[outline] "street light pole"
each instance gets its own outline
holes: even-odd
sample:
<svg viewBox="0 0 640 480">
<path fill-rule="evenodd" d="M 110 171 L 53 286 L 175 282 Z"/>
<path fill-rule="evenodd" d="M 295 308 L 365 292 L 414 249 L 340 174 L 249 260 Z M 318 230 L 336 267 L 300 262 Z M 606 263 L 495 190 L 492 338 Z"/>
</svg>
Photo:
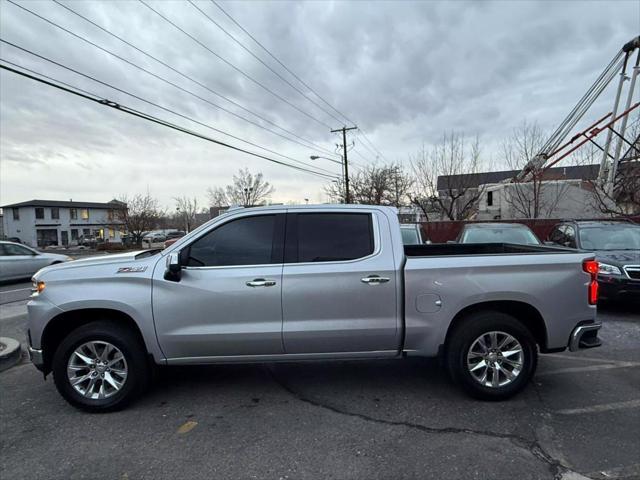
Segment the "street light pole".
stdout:
<svg viewBox="0 0 640 480">
<path fill-rule="evenodd" d="M 346 133 L 349 130 L 353 130 L 357 129 L 357 126 L 350 127 L 348 128 L 343 126 L 343 127 L 339 129 L 331 130 L 331 133 L 336 133 L 341 131 L 343 139 L 343 165 L 344 169 L 345 191 L 345 203 L 349 204 L 351 199 L 350 196 L 350 186 L 348 168 L 347 150 Z"/>
</svg>

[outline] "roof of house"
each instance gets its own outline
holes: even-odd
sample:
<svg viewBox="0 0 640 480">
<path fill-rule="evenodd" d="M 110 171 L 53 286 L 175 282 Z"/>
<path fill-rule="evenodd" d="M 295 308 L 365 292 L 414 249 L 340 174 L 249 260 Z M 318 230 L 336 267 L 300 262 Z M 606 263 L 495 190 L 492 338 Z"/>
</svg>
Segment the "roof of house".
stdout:
<svg viewBox="0 0 640 480">
<path fill-rule="evenodd" d="M 486 184 L 498 183 L 515 177 L 519 172 L 519 170 L 509 170 L 507 171 L 484 172 L 475 174 L 443 175 L 438 177 L 437 182 L 437 189 L 440 190 L 467 188 L 474 188 Z M 596 164 L 587 165 L 560 167 L 551 168 L 545 171 L 543 177 L 544 180 L 592 180 L 597 178 L 600 165 Z"/>
<path fill-rule="evenodd" d="M 2 206 L 2 208 L 29 207 L 57 207 L 80 208 L 112 209 L 126 207 L 127 204 L 114 199 L 106 203 L 94 202 L 70 201 L 46 200 L 34 199 L 26 201 Z"/>
</svg>

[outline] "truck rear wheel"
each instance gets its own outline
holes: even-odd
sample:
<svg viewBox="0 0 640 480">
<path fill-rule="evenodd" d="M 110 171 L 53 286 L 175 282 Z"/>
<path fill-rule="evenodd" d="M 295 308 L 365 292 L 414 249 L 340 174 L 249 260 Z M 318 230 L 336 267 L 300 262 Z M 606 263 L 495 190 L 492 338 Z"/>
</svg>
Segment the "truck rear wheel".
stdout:
<svg viewBox="0 0 640 480">
<path fill-rule="evenodd" d="M 129 329 L 107 321 L 97 321 L 82 326 L 73 331 L 60 343 L 53 357 L 53 374 L 55 384 L 60 394 L 71 404 L 80 409 L 91 412 L 107 412 L 121 409 L 137 397 L 147 386 L 149 378 L 149 369 L 144 346 L 136 334 Z"/>
<path fill-rule="evenodd" d="M 452 379 L 474 397 L 489 400 L 501 400 L 511 397 L 523 389 L 531 379 L 537 366 L 537 348 L 533 335 L 516 317 L 500 312 L 490 311 L 472 313 L 456 326 L 449 339 L 446 351 L 447 364 Z"/>
</svg>

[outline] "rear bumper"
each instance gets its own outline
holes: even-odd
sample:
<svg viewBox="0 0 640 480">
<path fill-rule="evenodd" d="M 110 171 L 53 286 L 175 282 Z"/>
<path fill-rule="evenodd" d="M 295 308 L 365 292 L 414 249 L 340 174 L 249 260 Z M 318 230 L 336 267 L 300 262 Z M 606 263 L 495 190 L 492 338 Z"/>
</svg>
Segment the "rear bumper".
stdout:
<svg viewBox="0 0 640 480">
<path fill-rule="evenodd" d="M 592 348 L 600 346 L 602 343 L 597 334 L 602 326 L 601 322 L 595 322 L 593 323 L 585 324 L 577 326 L 572 332 L 570 338 L 568 347 L 570 351 L 574 352 L 583 349 Z"/>
</svg>

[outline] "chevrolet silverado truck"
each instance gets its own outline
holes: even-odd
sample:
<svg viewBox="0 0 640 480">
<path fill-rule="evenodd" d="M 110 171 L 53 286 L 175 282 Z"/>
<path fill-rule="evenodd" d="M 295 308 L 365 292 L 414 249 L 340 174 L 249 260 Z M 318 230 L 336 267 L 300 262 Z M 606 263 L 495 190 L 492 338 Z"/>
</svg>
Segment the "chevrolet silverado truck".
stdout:
<svg viewBox="0 0 640 480">
<path fill-rule="evenodd" d="M 210 221 L 162 251 L 143 251 L 79 260 L 40 270 L 33 278 L 34 294 L 28 305 L 28 337 L 31 360 L 45 375 L 52 372 L 56 388 L 71 405 L 97 413 L 121 408 L 143 392 L 156 365 L 178 365 L 342 359 L 385 359 L 415 356 L 443 358 L 453 380 L 473 396 L 483 399 L 506 399 L 523 389 L 535 373 L 538 352 L 554 352 L 599 346 L 596 312 L 598 266 L 591 254 L 559 247 L 505 244 L 458 244 L 404 245 L 396 211 L 387 207 L 345 205 L 239 208 Z"/>
</svg>

